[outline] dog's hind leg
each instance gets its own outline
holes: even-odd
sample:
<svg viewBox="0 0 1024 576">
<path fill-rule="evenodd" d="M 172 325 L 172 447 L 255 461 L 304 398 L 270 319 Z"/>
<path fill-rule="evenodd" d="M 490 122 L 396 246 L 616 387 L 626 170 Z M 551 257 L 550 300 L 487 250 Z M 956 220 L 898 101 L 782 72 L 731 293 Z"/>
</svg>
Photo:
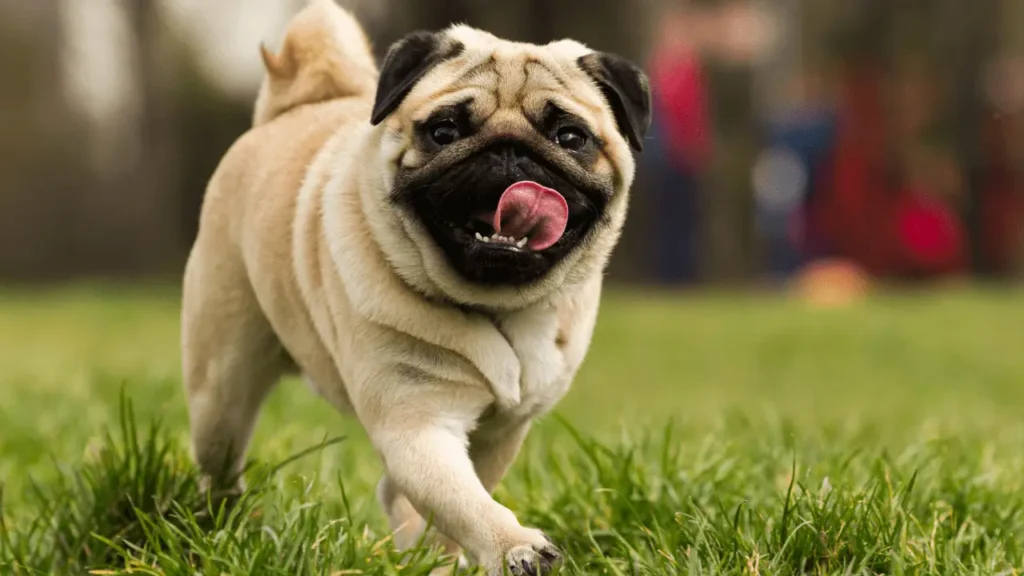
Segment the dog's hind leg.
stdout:
<svg viewBox="0 0 1024 576">
<path fill-rule="evenodd" d="M 241 476 L 246 452 L 262 403 L 287 366 L 287 357 L 257 302 L 240 261 L 226 258 L 213 262 L 194 255 L 186 271 L 182 321 L 183 377 L 188 400 L 193 455 L 203 475 L 204 482 L 220 490 L 240 490 L 244 488 Z M 212 256 L 216 252 L 208 251 L 202 256 Z"/>
</svg>

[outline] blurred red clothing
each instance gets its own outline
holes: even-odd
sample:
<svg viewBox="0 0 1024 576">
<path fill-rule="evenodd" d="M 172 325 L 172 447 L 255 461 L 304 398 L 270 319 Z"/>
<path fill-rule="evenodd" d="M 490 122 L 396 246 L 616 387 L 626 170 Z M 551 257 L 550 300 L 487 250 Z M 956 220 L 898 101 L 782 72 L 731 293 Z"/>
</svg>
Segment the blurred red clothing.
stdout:
<svg viewBox="0 0 1024 576">
<path fill-rule="evenodd" d="M 890 160 L 886 157 L 888 136 L 885 107 L 882 95 L 882 77 L 877 70 L 851 69 L 844 79 L 841 92 L 838 142 L 824 178 L 818 183 L 824 194 L 813 215 L 814 223 L 833 253 L 855 260 L 876 276 L 901 275 L 926 276 L 960 272 L 967 264 L 967 240 L 962 221 L 952 208 L 930 191 L 899 183 L 891 172 Z"/>
<path fill-rule="evenodd" d="M 946 203 L 937 198 L 931 197 L 925 192 L 912 189 L 906 189 L 900 192 L 901 199 L 896 210 L 896 218 L 900 249 L 899 268 L 904 274 L 929 276 L 962 272 L 966 262 L 966 235 L 960 219 Z"/>
<path fill-rule="evenodd" d="M 878 72 L 868 69 L 851 69 L 845 77 L 840 90 L 838 137 L 834 150 L 829 177 L 827 199 L 820 204 L 821 229 L 827 232 L 829 243 L 839 255 L 855 259 L 874 274 L 884 274 L 889 270 L 890 256 L 886 248 L 891 245 L 891 237 L 886 239 L 887 203 L 891 196 L 888 192 L 884 157 L 886 134 L 885 114 Z"/>
<path fill-rule="evenodd" d="M 696 52 L 675 47 L 662 47 L 656 51 L 650 66 L 655 117 L 666 139 L 666 153 L 677 167 L 692 172 L 701 172 L 707 167 L 711 157 L 711 148 L 709 108 L 707 98 L 707 82 L 699 57 Z"/>
</svg>

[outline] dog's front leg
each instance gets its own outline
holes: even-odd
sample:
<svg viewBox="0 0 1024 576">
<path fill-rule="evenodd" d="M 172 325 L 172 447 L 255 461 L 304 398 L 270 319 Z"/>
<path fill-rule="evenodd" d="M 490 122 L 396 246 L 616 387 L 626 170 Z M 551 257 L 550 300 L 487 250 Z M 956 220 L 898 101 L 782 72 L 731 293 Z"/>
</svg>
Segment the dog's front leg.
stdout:
<svg viewBox="0 0 1024 576">
<path fill-rule="evenodd" d="M 485 566 L 490 576 L 501 575 L 506 564 L 510 574 L 538 575 L 549 573 L 561 560 L 559 552 L 540 531 L 522 526 L 512 512 L 492 499 L 488 488 L 481 482 L 468 451 L 469 435 L 480 415 L 493 398 L 488 391 L 459 384 L 438 384 L 422 382 L 411 382 L 373 390 L 370 401 L 360 407 L 360 415 L 375 446 L 381 454 L 391 483 L 424 518 L 431 519 L 436 528 L 463 547 L 471 559 Z"/>
</svg>

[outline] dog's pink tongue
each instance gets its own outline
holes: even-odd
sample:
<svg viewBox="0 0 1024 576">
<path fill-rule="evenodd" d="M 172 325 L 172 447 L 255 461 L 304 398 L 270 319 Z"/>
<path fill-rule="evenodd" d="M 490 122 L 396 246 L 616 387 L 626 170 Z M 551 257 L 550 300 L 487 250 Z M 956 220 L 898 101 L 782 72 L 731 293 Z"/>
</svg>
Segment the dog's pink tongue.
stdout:
<svg viewBox="0 0 1024 576">
<path fill-rule="evenodd" d="M 556 191 L 531 181 L 523 181 L 511 185 L 501 196 L 494 217 L 493 227 L 498 235 L 517 238 L 528 238 L 527 246 L 532 250 L 543 250 L 555 244 L 561 237 L 566 229 L 568 218 L 568 206 L 563 196 Z"/>
</svg>

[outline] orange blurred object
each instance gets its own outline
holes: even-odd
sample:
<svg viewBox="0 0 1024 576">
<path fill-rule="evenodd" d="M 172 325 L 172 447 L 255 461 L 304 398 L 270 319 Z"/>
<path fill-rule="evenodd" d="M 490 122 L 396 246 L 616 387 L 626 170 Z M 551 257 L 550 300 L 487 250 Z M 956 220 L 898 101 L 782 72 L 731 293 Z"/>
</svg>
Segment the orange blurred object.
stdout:
<svg viewBox="0 0 1024 576">
<path fill-rule="evenodd" d="M 845 259 L 825 259 L 807 265 L 796 277 L 793 290 L 800 299 L 816 306 L 829 307 L 837 307 L 851 304 L 864 299 L 870 291 L 871 281 L 866 271 L 856 263 Z"/>
</svg>

